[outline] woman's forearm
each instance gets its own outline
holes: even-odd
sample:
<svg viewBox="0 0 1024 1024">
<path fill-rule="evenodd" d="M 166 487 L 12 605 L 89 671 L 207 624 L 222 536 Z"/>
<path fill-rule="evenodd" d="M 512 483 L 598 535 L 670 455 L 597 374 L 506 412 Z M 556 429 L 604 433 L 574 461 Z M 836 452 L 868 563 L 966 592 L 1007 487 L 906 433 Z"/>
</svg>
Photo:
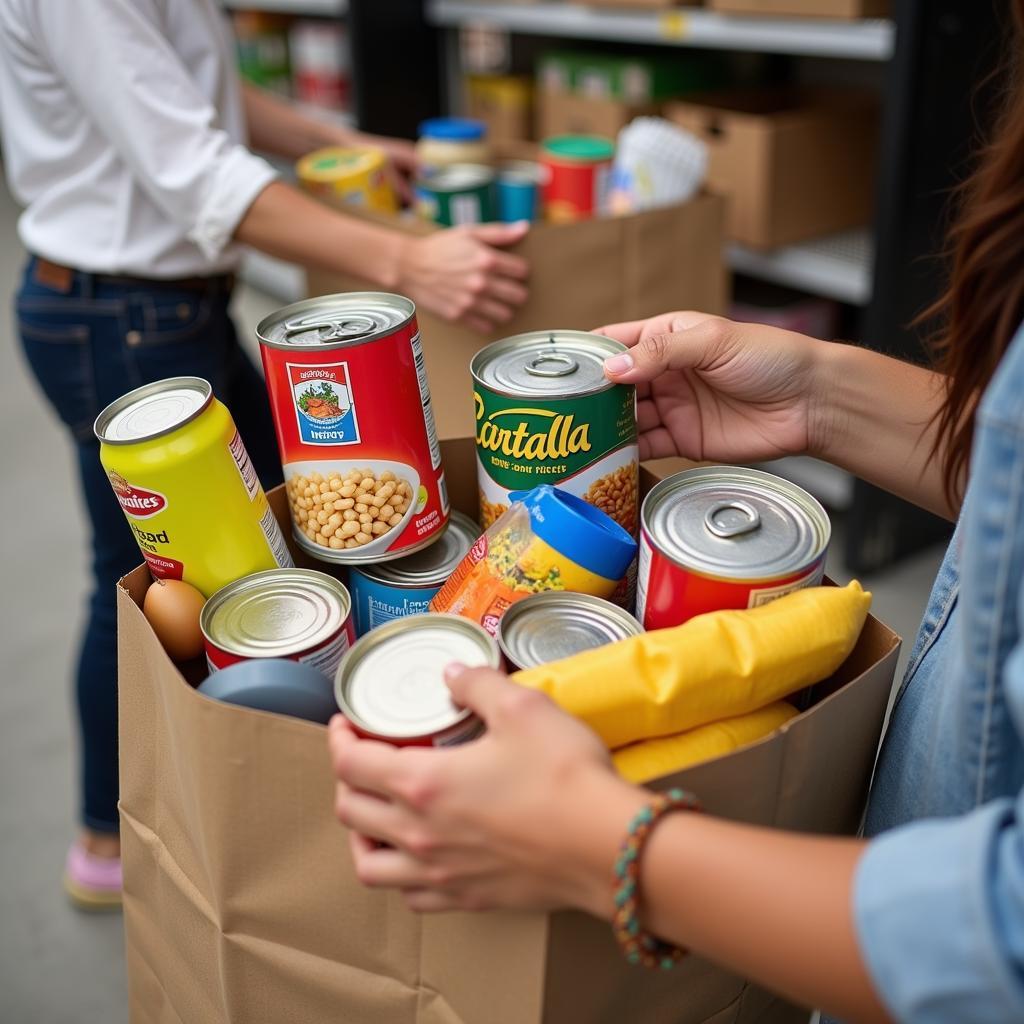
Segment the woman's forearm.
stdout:
<svg viewBox="0 0 1024 1024">
<path fill-rule="evenodd" d="M 852 878 L 864 844 L 859 840 L 812 837 L 732 823 L 699 814 L 673 813 L 656 827 L 643 854 L 641 881 L 643 926 L 658 936 L 684 946 L 802 1004 L 819 1007 L 857 1022 L 883 1022 L 889 1019 L 872 986 L 856 942 L 852 912 Z M 586 803 L 591 813 L 589 824 L 580 821 L 566 838 L 566 857 L 585 863 L 590 895 L 575 900 L 591 912 L 608 919 L 612 914 L 610 865 L 627 820 L 645 802 L 642 791 L 617 782 L 604 785 L 600 803 Z"/>
<path fill-rule="evenodd" d="M 344 145 L 349 142 L 351 133 L 341 126 L 315 118 L 302 112 L 291 103 L 253 85 L 244 84 L 243 91 L 246 118 L 252 148 L 293 160 L 319 148 L 332 145 Z"/>
<path fill-rule="evenodd" d="M 275 181 L 261 192 L 239 224 L 234 236 L 237 240 L 279 258 L 333 272 L 350 274 L 363 278 L 384 289 L 396 288 L 404 249 L 409 240 L 396 231 L 358 220 L 318 202 L 283 182 Z"/>
<path fill-rule="evenodd" d="M 935 372 L 858 347 L 836 343 L 822 345 L 820 381 L 816 401 L 811 454 L 839 466 L 911 502 L 952 520 L 959 511 L 950 505 L 944 494 L 942 460 L 931 455 L 936 432 L 931 420 L 943 400 L 945 378 Z"/>
</svg>

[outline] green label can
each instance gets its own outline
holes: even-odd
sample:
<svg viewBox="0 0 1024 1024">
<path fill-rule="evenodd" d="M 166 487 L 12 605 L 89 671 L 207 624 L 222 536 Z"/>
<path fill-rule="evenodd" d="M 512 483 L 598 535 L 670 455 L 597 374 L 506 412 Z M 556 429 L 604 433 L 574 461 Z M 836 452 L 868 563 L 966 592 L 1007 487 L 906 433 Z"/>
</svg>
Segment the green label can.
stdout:
<svg viewBox="0 0 1024 1024">
<path fill-rule="evenodd" d="M 496 179 L 494 170 L 488 166 L 473 164 L 455 164 L 440 169 L 419 181 L 416 186 L 416 204 L 421 218 L 448 227 L 497 221 Z"/>
<path fill-rule="evenodd" d="M 530 332 L 499 341 L 478 352 L 472 362 L 476 423 L 476 444 L 482 525 L 486 528 L 509 507 L 508 493 L 548 483 L 575 494 L 604 511 L 635 536 L 638 525 L 638 458 L 635 388 L 611 383 L 603 374 L 603 360 L 625 349 L 621 343 L 600 335 L 578 331 L 558 330 Z"/>
</svg>

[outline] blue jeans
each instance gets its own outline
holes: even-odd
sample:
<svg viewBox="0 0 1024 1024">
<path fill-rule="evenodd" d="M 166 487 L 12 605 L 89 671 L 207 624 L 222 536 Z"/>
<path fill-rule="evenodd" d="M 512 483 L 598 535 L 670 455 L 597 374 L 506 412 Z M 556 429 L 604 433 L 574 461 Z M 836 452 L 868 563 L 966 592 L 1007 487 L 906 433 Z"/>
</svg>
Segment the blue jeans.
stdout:
<svg viewBox="0 0 1024 1024">
<path fill-rule="evenodd" d="M 93 589 L 78 661 L 76 691 L 81 737 L 81 816 L 84 826 L 97 831 L 118 831 L 116 580 L 141 562 L 141 556 L 99 460 L 99 447 L 91 429 L 94 419 L 109 402 L 144 383 L 178 375 L 196 375 L 211 381 L 216 396 L 229 407 L 265 488 L 281 483 L 281 470 L 265 388 L 259 372 L 240 348 L 228 308 L 230 296 L 228 285 L 214 285 L 206 292 L 154 286 L 102 282 L 88 274 L 76 273 L 68 291 L 58 291 L 34 279 L 35 260 L 29 260 L 16 301 L 17 324 L 25 356 L 45 398 L 69 432 L 75 446 L 84 502 L 92 530 Z"/>
</svg>

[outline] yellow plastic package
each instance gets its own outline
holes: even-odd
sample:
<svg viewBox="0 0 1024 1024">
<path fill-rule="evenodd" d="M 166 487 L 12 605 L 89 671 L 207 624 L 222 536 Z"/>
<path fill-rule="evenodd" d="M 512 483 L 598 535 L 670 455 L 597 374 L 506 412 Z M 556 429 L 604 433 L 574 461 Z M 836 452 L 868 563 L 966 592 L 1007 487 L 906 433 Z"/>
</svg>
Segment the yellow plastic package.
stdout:
<svg viewBox="0 0 1024 1024">
<path fill-rule="evenodd" d="M 625 780 L 635 783 L 643 783 L 730 752 L 769 735 L 799 713 L 786 701 L 778 701 L 751 713 L 708 724 L 674 736 L 645 740 L 625 746 L 613 752 L 612 757 L 615 768 Z"/>
<path fill-rule="evenodd" d="M 755 609 L 719 611 L 699 616 L 679 626 L 648 633 L 515 674 L 514 681 L 547 693 L 556 703 L 591 726 L 611 750 L 652 736 L 670 736 L 713 722 L 754 711 L 831 675 L 851 652 L 866 619 L 871 598 L 855 580 L 845 587 L 820 587 L 801 589 Z"/>
</svg>

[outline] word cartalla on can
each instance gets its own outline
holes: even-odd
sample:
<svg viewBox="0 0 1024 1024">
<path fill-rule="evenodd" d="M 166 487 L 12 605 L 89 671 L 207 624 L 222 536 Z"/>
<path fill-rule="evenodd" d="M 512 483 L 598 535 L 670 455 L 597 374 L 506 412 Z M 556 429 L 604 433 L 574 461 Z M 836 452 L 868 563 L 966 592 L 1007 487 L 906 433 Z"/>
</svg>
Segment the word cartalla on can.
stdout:
<svg viewBox="0 0 1024 1024">
<path fill-rule="evenodd" d="M 414 304 L 404 297 L 384 293 L 354 292 L 301 301 L 268 316 L 257 328 L 280 451 L 296 542 L 312 556 L 331 562 L 367 564 L 403 557 L 434 542 L 448 525 L 449 505 Z"/>
<path fill-rule="evenodd" d="M 212 596 L 203 608 L 199 622 L 204 636 L 208 667 L 213 672 L 242 661 L 258 658 L 285 658 L 311 665 L 332 680 L 343 655 L 355 641 L 350 595 L 343 584 L 325 573 L 307 569 L 279 569 L 253 574 L 225 587 Z"/>
<path fill-rule="evenodd" d="M 766 472 L 740 467 L 701 467 L 663 479 L 648 494 L 643 503 L 637 597 L 637 617 L 648 630 L 673 626 L 711 610 L 753 608 L 802 587 L 820 584 L 832 528 L 826 512 L 810 494 L 790 482 Z"/>
<path fill-rule="evenodd" d="M 379 627 L 357 641 L 341 662 L 335 680 L 335 695 L 340 710 L 357 734 L 401 746 L 447 746 L 469 741 L 482 733 L 484 724 L 471 710 L 454 705 L 444 679 L 444 669 L 454 661 L 468 666 L 498 668 L 501 660 L 496 642 L 479 625 L 458 616 L 431 613 L 400 619 Z"/>
<path fill-rule="evenodd" d="M 93 427 L 100 444 L 100 459 L 153 577 L 186 581 L 208 597 L 229 582 L 254 572 L 294 564 L 230 412 L 213 395 L 210 383 L 198 377 L 178 377 L 143 385 L 111 403 L 98 416 Z"/>
</svg>

